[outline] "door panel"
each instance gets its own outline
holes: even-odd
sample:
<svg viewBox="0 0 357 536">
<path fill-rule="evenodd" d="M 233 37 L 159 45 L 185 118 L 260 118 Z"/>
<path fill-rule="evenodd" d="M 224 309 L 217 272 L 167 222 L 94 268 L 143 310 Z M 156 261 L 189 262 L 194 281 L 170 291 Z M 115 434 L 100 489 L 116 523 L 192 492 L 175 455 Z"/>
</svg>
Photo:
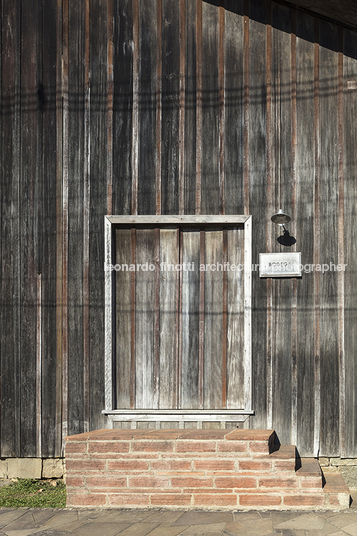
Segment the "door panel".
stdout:
<svg viewBox="0 0 357 536">
<path fill-rule="evenodd" d="M 244 252 L 243 227 L 238 225 L 224 228 L 183 228 L 117 229 L 115 237 L 115 257 L 117 265 L 115 273 L 115 323 L 116 327 L 115 348 L 115 370 L 116 398 L 115 405 L 117 409 L 244 409 L 244 270 Z M 237 269 L 232 270 L 232 264 L 237 265 Z"/>
</svg>

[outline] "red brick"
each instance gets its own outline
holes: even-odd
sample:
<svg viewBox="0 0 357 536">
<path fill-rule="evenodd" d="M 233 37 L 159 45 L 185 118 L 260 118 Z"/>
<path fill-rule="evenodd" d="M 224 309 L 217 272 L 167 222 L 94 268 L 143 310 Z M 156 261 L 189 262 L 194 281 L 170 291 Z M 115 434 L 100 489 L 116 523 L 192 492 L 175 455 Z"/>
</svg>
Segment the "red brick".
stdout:
<svg viewBox="0 0 357 536">
<path fill-rule="evenodd" d="M 114 470 L 123 471 L 144 471 L 148 470 L 149 466 L 148 461 L 130 460 L 124 460 L 112 461 L 108 460 L 108 470 L 110 471 Z"/>
<path fill-rule="evenodd" d="M 298 483 L 296 479 L 280 478 L 274 477 L 276 478 L 265 478 L 259 479 L 258 483 L 258 487 L 279 488 L 297 488 Z"/>
<path fill-rule="evenodd" d="M 219 494 L 194 494 L 194 504 L 197 506 L 237 506 L 237 494 Z"/>
<path fill-rule="evenodd" d="M 239 429 L 235 429 L 226 434 L 225 437 L 226 440 L 237 440 L 260 441 L 268 441 L 272 439 L 275 434 L 274 430 L 253 430 Z"/>
<path fill-rule="evenodd" d="M 269 454 L 269 446 L 267 442 L 263 441 L 254 441 L 249 444 L 249 448 L 251 452 L 255 455 L 258 453 Z"/>
<path fill-rule="evenodd" d="M 155 495 L 151 495 L 151 505 L 156 506 L 167 506 L 171 505 L 176 506 L 186 506 L 191 504 L 191 495 L 183 494 L 175 494 L 171 495 L 161 494 L 157 494 Z"/>
<path fill-rule="evenodd" d="M 322 478 L 320 477 L 301 477 L 300 479 L 299 477 L 301 487 L 304 488 L 317 488 L 322 489 Z"/>
<path fill-rule="evenodd" d="M 295 467 L 296 463 L 295 460 L 283 461 L 279 461 L 277 459 L 274 463 L 274 466 L 277 471 L 294 471 L 295 473 Z"/>
<path fill-rule="evenodd" d="M 129 477 L 129 487 L 145 488 L 150 487 L 162 489 L 168 487 L 170 482 L 169 478 L 145 476 L 144 476 L 142 477 Z"/>
<path fill-rule="evenodd" d="M 194 462 L 194 466 L 196 470 L 215 471 L 230 471 L 234 470 L 234 460 L 225 460 L 214 459 L 210 460 L 204 460 L 200 461 L 198 460 Z"/>
<path fill-rule="evenodd" d="M 66 477 L 66 486 L 69 487 L 83 487 L 84 485 L 84 477 L 78 476 L 73 476 L 69 475 L 67 476 Z"/>
<path fill-rule="evenodd" d="M 218 442 L 217 444 L 218 452 L 226 452 L 243 453 L 247 453 L 248 447 L 248 443 L 243 441 L 231 441 L 227 442 Z"/>
<path fill-rule="evenodd" d="M 247 495 L 239 495 L 239 504 L 242 506 L 276 506 L 281 505 L 281 498 L 280 496 L 264 494 L 251 494 Z"/>
<path fill-rule="evenodd" d="M 131 445 L 133 451 L 139 452 L 173 452 L 173 442 L 165 441 L 132 441 Z"/>
<path fill-rule="evenodd" d="M 283 498 L 284 502 L 284 505 L 289 506 L 323 506 L 325 502 L 325 496 L 321 494 L 317 494 L 315 495 L 304 495 L 286 496 Z"/>
<path fill-rule="evenodd" d="M 248 477 L 215 477 L 215 484 L 217 488 L 240 488 L 242 489 L 247 488 L 256 488 L 256 479 Z"/>
<path fill-rule="evenodd" d="M 216 452 L 216 446 L 215 442 L 211 441 L 176 441 L 176 452 Z"/>
<path fill-rule="evenodd" d="M 66 471 L 77 471 L 98 470 L 104 470 L 106 461 L 102 460 L 77 460 L 71 459 L 66 461 Z"/>
<path fill-rule="evenodd" d="M 213 485 L 213 480 L 212 478 L 178 477 L 177 478 L 173 478 L 171 479 L 171 483 L 173 488 L 177 488 L 198 487 L 212 487 Z"/>
<path fill-rule="evenodd" d="M 112 506 L 149 506 L 149 495 L 137 494 L 114 494 L 112 493 L 108 496 L 109 500 L 109 504 Z"/>
<path fill-rule="evenodd" d="M 77 453 L 82 454 L 86 452 L 87 444 L 86 442 L 67 442 L 65 446 L 65 452 L 66 456 L 69 454 Z"/>
<path fill-rule="evenodd" d="M 77 493 L 67 493 L 67 501 L 66 505 L 74 507 L 81 506 L 104 506 L 106 503 L 106 494 L 99 494 Z"/>
<path fill-rule="evenodd" d="M 86 477 L 86 485 L 90 488 L 99 487 L 108 488 L 127 487 L 127 478 L 123 477 L 118 477 L 104 476 L 100 477 Z"/>
<path fill-rule="evenodd" d="M 111 441 L 105 442 L 93 441 L 89 443 L 89 447 L 88 452 L 91 453 L 125 453 L 129 452 L 129 443 L 120 441 L 115 442 Z"/>
<path fill-rule="evenodd" d="M 151 462 L 150 466 L 152 470 L 161 471 L 159 470 L 172 471 L 190 471 L 191 467 L 191 462 L 184 460 L 156 460 Z"/>
<path fill-rule="evenodd" d="M 252 471 L 269 471 L 272 469 L 272 465 L 271 461 L 261 461 L 247 460 L 243 460 L 239 462 L 239 469 L 242 470 L 247 471 L 245 470 Z"/>
<path fill-rule="evenodd" d="M 340 506 L 339 497 L 338 499 L 338 494 L 329 494 L 329 499 L 330 505 L 336 506 Z"/>
</svg>

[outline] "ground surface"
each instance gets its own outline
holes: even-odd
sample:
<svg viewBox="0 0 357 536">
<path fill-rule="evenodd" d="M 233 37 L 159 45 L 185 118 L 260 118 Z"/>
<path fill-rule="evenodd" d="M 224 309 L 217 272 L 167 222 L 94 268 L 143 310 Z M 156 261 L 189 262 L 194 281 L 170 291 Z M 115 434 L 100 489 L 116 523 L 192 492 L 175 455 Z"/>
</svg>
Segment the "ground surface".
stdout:
<svg viewBox="0 0 357 536">
<path fill-rule="evenodd" d="M 352 508 L 343 512 L 285 512 L 281 511 L 255 512 L 222 512 L 149 510 L 145 511 L 135 510 L 105 510 L 85 509 L 81 510 L 61 509 L 0 509 L 0 536 L 71 536 L 178 536 L 267 536 L 279 534 L 286 536 L 323 536 L 327 535 L 342 536 L 357 536 L 357 508 Z"/>
</svg>

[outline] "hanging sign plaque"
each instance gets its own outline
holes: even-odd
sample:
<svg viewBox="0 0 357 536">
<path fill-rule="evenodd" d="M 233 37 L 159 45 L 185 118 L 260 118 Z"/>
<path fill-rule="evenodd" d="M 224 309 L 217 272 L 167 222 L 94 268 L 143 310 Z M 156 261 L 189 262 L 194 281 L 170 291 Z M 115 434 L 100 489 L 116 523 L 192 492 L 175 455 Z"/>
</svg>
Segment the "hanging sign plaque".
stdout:
<svg viewBox="0 0 357 536">
<path fill-rule="evenodd" d="M 261 278 L 280 277 L 302 277 L 301 252 L 294 252 L 292 253 L 259 253 L 259 273 Z"/>
</svg>

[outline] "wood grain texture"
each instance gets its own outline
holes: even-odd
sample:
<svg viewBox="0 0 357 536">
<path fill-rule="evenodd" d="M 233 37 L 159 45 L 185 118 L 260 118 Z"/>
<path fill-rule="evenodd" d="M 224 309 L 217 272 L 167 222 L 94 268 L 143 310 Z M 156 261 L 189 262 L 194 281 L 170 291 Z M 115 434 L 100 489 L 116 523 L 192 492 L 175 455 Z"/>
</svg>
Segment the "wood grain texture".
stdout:
<svg viewBox="0 0 357 536">
<path fill-rule="evenodd" d="M 114 32 L 113 55 L 113 181 L 112 200 L 113 214 L 130 214 L 131 208 L 132 176 L 132 161 L 133 149 L 132 145 L 133 119 L 133 91 L 134 81 L 133 72 L 134 68 L 133 63 L 133 3 L 129 0 L 114 0 Z"/>
<path fill-rule="evenodd" d="M 41 343 L 42 349 L 42 377 L 41 388 L 42 398 L 41 417 L 42 437 L 41 454 L 46 457 L 55 456 L 55 432 L 56 398 L 53 394 L 57 390 L 56 381 L 56 277 L 57 272 L 56 261 L 57 238 L 56 229 L 56 218 L 57 132 L 57 113 L 56 74 L 57 52 L 53 37 L 56 33 L 58 20 L 57 13 L 57 4 L 54 0 L 50 0 L 42 5 L 43 51 L 42 55 L 43 61 L 42 79 L 43 89 L 42 116 L 43 133 L 42 140 L 42 157 L 41 164 L 43 168 L 42 174 L 41 199 L 43 215 L 46 219 L 46 226 L 41 226 L 41 248 L 40 252 L 41 262 L 40 266 L 42 293 Z"/>
<path fill-rule="evenodd" d="M 337 27 L 321 22 L 320 27 L 320 110 L 321 164 L 320 213 L 320 247 L 321 263 L 338 263 L 338 156 L 337 152 L 338 120 L 337 114 L 338 104 L 338 59 L 337 55 L 338 45 L 338 38 Z M 336 456 L 339 451 L 339 408 L 336 402 L 339 398 L 338 345 L 338 316 L 337 271 L 329 271 L 321 274 L 320 291 L 321 326 L 321 455 L 327 452 L 332 452 Z M 334 427 L 330 426 L 331 421 L 335 423 Z M 331 229 L 337 230 L 331 234 Z"/>
<path fill-rule="evenodd" d="M 2 55 L 1 66 L 2 70 L 1 83 L 2 111 L 4 120 L 1 126 L 1 144 L 2 150 L 7 157 L 1 159 L 1 189 L 2 193 L 1 206 L 1 247 L 2 261 L 1 293 L 2 297 L 1 318 L 1 325 L 3 329 L 1 340 L 1 456 L 19 456 L 20 426 L 19 384 L 20 334 L 20 281 L 19 277 L 20 263 L 20 223 L 19 218 L 12 215 L 13 210 L 16 215 L 20 213 L 19 195 L 20 155 L 20 124 L 19 120 L 20 84 L 20 2 L 10 2 L 4 1 L 2 5 L 2 19 L 6 24 L 2 31 L 1 37 L 3 50 L 7 50 L 7 54 Z"/>
<path fill-rule="evenodd" d="M 355 326 L 357 321 L 356 298 L 356 270 L 353 265 L 357 254 L 354 234 L 345 232 L 344 237 L 346 270 L 345 275 L 345 296 L 344 319 L 345 324 L 344 341 L 346 360 L 346 439 L 346 456 L 353 457 L 357 447 L 356 405 L 350 403 L 354 396 L 354 392 L 357 381 L 357 367 L 355 357 L 356 340 L 354 334 Z M 344 194 L 345 228 L 352 229 L 356 218 L 356 183 L 354 179 L 356 175 L 356 165 L 355 150 L 357 133 L 354 119 L 357 104 L 356 91 L 353 87 L 357 76 L 357 43 L 352 33 L 344 30 L 344 96 L 343 100 L 344 112 L 344 145 L 343 149 L 344 163 Z"/>
<path fill-rule="evenodd" d="M 297 13 L 297 142 L 296 197 L 296 229 L 297 249 L 301 251 L 303 263 L 312 263 L 313 257 L 314 170 L 314 155 L 310 148 L 314 146 L 314 124 L 307 120 L 314 116 L 314 19 L 304 14 Z M 313 279 L 313 273 L 308 273 L 298 282 L 297 299 L 297 319 L 298 341 L 304 340 L 304 344 L 297 344 L 298 387 L 297 396 L 298 403 L 297 410 L 298 424 L 297 435 L 299 439 L 301 456 L 305 456 L 307 452 L 313 452 L 314 436 L 314 398 L 306 395 L 307 391 L 312 393 L 314 389 L 314 334 L 311 328 L 313 321 L 314 284 Z"/>
<path fill-rule="evenodd" d="M 244 214 L 243 187 L 243 172 L 244 160 L 243 148 L 244 126 L 244 98 L 243 75 L 243 1 L 226 0 L 225 9 L 224 70 L 224 108 L 225 112 L 224 137 L 225 148 L 224 153 L 225 187 L 225 214 Z"/>
</svg>

